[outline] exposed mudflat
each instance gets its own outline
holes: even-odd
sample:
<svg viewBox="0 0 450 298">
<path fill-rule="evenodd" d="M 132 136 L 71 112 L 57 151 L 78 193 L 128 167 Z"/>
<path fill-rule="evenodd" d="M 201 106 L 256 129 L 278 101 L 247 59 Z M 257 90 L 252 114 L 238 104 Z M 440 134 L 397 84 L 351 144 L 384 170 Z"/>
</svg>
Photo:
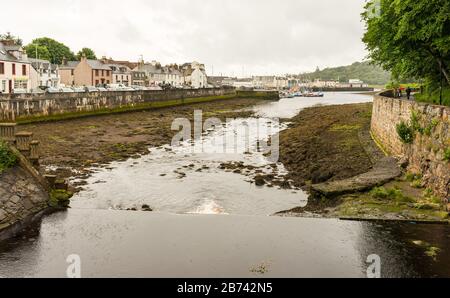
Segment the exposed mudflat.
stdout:
<svg viewBox="0 0 450 298">
<path fill-rule="evenodd" d="M 310 197 L 307 205 L 278 213 L 284 216 L 293 216 L 397 220 L 438 221 L 446 222 L 450 215 L 440 203 L 440 198 L 435 197 L 429 190 L 423 187 L 420 175 L 416 177 L 410 173 L 401 173 L 394 160 L 386 159 L 370 136 L 370 127 L 372 103 L 335 106 L 321 106 L 304 109 L 291 121 L 290 128 L 282 132 L 280 138 L 280 160 L 290 173 L 284 177 L 291 180 L 295 186 L 314 193 L 314 198 Z"/>
<path fill-rule="evenodd" d="M 288 177 L 293 180 L 296 186 L 302 187 L 327 181 L 334 181 L 349 178 L 369 171 L 374 166 L 374 161 L 383 156 L 374 143 L 370 141 L 370 132 L 369 134 L 372 107 L 371 103 L 335 106 L 321 106 L 304 109 L 295 117 L 290 120 L 290 128 L 282 132 L 280 136 L 280 160 L 290 172 Z"/>
<path fill-rule="evenodd" d="M 171 130 L 172 121 L 177 118 L 186 118 L 192 120 L 195 110 L 203 110 L 203 118 L 214 117 L 221 119 L 252 116 L 253 112 L 241 110 L 265 101 L 260 99 L 246 99 L 229 99 L 203 103 L 130 113 L 105 115 L 94 117 L 47 123 L 40 123 L 20 126 L 20 129 L 33 132 L 36 138 L 41 141 L 41 159 L 42 171 L 53 173 L 66 178 L 73 177 L 86 178 L 90 173 L 88 168 L 105 165 L 114 161 L 122 161 L 148 153 L 148 148 L 169 144 L 176 132 Z"/>
</svg>

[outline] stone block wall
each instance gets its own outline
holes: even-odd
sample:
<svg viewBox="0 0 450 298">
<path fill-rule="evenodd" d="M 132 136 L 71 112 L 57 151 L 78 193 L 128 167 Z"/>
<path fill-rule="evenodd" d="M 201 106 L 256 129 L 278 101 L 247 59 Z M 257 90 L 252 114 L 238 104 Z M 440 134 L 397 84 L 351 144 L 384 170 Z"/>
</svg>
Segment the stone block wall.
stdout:
<svg viewBox="0 0 450 298">
<path fill-rule="evenodd" d="M 0 241 L 7 238 L 3 230 L 13 226 L 17 223 L 21 223 L 29 217 L 41 211 L 47 207 L 48 195 L 46 191 L 42 187 L 25 169 L 19 166 L 17 166 L 0 174 Z"/>
<path fill-rule="evenodd" d="M 388 97 L 390 93 L 382 93 L 374 96 L 373 110 L 371 126 L 372 133 L 374 137 L 387 152 L 392 155 L 406 158 L 408 161 L 408 171 L 422 174 L 425 186 L 431 188 L 436 193 L 448 201 L 450 197 L 450 121 L 450 107 L 439 106 Z M 401 141 L 397 131 L 397 125 L 402 121 L 411 126 L 415 126 L 414 133 L 414 141 L 410 144 L 406 144 Z"/>
<path fill-rule="evenodd" d="M 117 108 L 125 106 L 131 106 L 139 104 L 155 102 L 169 101 L 177 99 L 229 95 L 236 94 L 235 89 L 229 88 L 215 88 L 211 89 L 188 89 L 182 90 L 150 91 L 128 91 L 106 92 L 78 93 L 38 94 L 25 94 L 21 95 L 8 94 L 0 95 L 0 121 L 15 121 L 19 118 L 23 117 L 38 116 L 45 116 L 57 114 L 92 111 L 103 109 Z"/>
</svg>

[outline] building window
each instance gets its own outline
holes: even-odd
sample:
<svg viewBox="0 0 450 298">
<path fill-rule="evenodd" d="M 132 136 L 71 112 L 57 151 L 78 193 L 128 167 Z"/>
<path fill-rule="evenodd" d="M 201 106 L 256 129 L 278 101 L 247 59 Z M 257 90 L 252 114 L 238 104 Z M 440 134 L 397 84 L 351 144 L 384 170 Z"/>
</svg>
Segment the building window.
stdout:
<svg viewBox="0 0 450 298">
<path fill-rule="evenodd" d="M 107 80 L 107 84 L 110 84 L 110 80 Z"/>
<path fill-rule="evenodd" d="M 27 70 L 26 65 L 22 65 L 22 75 L 25 76 L 27 75 Z"/>
<path fill-rule="evenodd" d="M 101 74 L 102 72 L 102 76 L 104 76 L 104 70 L 102 70 Z"/>
<path fill-rule="evenodd" d="M 16 75 L 16 64 L 13 63 L 12 66 L 12 75 Z"/>
<path fill-rule="evenodd" d="M 98 84 L 99 86 L 99 81 L 97 79 L 95 82 L 96 87 Z"/>
<path fill-rule="evenodd" d="M 73 77 L 74 73 L 74 69 L 71 70 L 71 74 Z"/>
<path fill-rule="evenodd" d="M 99 70 L 95 70 L 95 76 L 99 76 Z"/>
<path fill-rule="evenodd" d="M 14 89 L 27 89 L 27 81 L 25 80 L 15 80 L 14 83 Z"/>
<path fill-rule="evenodd" d="M 2 80 L 1 88 L 0 91 L 5 92 L 6 92 L 6 81 L 4 80 Z"/>
<path fill-rule="evenodd" d="M 5 70 L 4 66 L 4 63 L 2 62 L 0 62 L 0 74 L 4 74 L 4 70 L 5 72 L 4 68 Z"/>
</svg>

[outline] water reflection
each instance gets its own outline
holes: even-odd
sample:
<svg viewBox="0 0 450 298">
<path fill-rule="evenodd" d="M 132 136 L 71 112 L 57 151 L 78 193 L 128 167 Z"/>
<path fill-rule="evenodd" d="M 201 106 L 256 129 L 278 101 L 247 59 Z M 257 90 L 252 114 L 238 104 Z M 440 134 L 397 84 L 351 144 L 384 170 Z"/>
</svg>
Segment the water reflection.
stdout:
<svg viewBox="0 0 450 298">
<path fill-rule="evenodd" d="M 362 258 L 371 254 L 376 254 L 380 256 L 382 261 L 382 277 L 397 277 L 401 276 L 414 277 L 446 277 L 450 276 L 450 267 L 445 265 L 450 262 L 450 253 L 448 249 L 450 246 L 450 227 L 447 225 L 425 225 L 401 223 L 373 223 L 362 225 L 360 235 L 357 242 L 357 246 Z M 437 247 L 439 251 L 434 258 L 426 253 L 432 247 Z M 424 243 L 419 245 L 416 243 Z"/>
<path fill-rule="evenodd" d="M 82 261 L 82 276 L 87 277 L 205 277 L 255 277 L 252 269 L 261 264 L 267 264 L 269 270 L 263 277 L 365 277 L 367 266 L 365 260 L 369 254 L 379 254 L 382 261 L 382 277 L 450 276 L 448 243 L 449 226 L 403 224 L 399 225 L 353 222 L 324 219 L 308 219 L 248 216 L 197 216 L 134 212 L 132 217 L 129 212 L 119 211 L 74 209 L 64 213 L 53 214 L 43 220 L 40 233 L 14 239 L 0 246 L 0 275 L 8 277 L 34 276 L 41 277 L 64 277 L 67 268 L 66 257 L 71 254 L 79 254 Z M 423 250 L 412 244 L 411 239 L 426 241 L 442 249 L 435 261 L 426 255 Z"/>
</svg>

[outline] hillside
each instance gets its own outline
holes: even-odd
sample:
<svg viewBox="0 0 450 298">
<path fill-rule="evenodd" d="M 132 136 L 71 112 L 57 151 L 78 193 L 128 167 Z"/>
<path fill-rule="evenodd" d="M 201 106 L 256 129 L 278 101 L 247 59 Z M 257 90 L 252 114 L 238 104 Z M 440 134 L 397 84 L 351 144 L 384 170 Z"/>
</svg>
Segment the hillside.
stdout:
<svg viewBox="0 0 450 298">
<path fill-rule="evenodd" d="M 308 73 L 302 75 L 305 79 L 309 79 L 314 80 L 314 79 L 329 80 L 338 80 L 342 82 L 347 82 L 351 79 L 359 79 L 369 84 L 374 85 L 383 85 L 389 82 L 391 77 L 390 73 L 385 71 L 379 67 L 369 64 L 369 62 L 356 62 L 351 65 L 332 68 L 326 68 L 322 70 L 316 70 L 316 72 Z"/>
</svg>

